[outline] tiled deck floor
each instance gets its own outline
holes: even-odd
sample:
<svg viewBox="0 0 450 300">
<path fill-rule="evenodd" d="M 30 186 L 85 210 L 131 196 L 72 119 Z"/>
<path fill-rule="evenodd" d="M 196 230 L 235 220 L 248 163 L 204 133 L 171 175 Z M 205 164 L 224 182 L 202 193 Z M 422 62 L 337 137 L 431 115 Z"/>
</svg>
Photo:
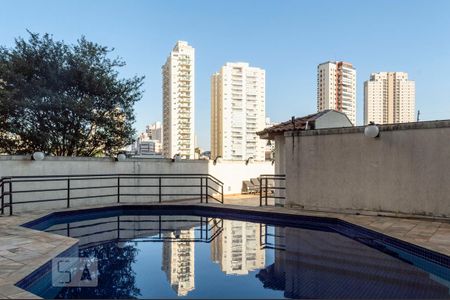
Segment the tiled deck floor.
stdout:
<svg viewBox="0 0 450 300">
<path fill-rule="evenodd" d="M 48 213 L 44 212 L 23 213 L 15 216 L 0 216 L 0 298 L 40 298 L 13 285 L 14 284 L 60 253 L 77 243 L 75 239 L 24 228 L 19 225 Z M 293 214 L 335 217 L 397 238 L 450 256 L 450 221 L 440 220 L 390 217 L 370 216 L 305 211 L 296 209 L 290 209 L 271 206 L 265 207 L 259 207 L 259 197 L 250 195 L 226 197 L 225 202 L 226 206 L 250 211 L 259 210 L 278 212 Z M 185 203 L 214 206 L 223 206 L 219 204 L 200 204 L 190 201 Z"/>
</svg>

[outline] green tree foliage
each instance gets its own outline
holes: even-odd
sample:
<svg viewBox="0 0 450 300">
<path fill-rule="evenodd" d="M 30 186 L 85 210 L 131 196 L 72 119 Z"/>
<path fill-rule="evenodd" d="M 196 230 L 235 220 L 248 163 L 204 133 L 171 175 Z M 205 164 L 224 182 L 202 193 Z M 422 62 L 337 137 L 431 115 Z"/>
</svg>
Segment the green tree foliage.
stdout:
<svg viewBox="0 0 450 300">
<path fill-rule="evenodd" d="M 125 65 L 124 61 L 118 58 L 109 59 L 109 53 L 114 50 L 89 41 L 83 37 L 71 46 L 61 41 L 55 41 L 49 34 L 41 35 L 30 33 L 29 39 L 18 38 L 13 48 L 0 47 L 0 153 L 19 154 L 41 151 L 58 156 L 81 156 L 112 155 L 121 148 L 132 143 L 135 132 L 132 126 L 135 120 L 133 105 L 142 97 L 141 89 L 144 77 L 135 77 L 127 79 L 119 78 L 117 69 Z"/>
<path fill-rule="evenodd" d="M 133 265 L 137 262 L 136 257 L 140 250 L 130 243 L 127 243 L 119 247 L 117 242 L 110 241 L 105 243 L 82 249 L 80 249 L 79 256 L 98 260 L 98 286 L 88 288 L 84 287 L 66 287 L 60 290 L 54 299 L 137 299 L 141 294 L 140 289 L 136 287 L 136 275 L 133 269 Z"/>
</svg>

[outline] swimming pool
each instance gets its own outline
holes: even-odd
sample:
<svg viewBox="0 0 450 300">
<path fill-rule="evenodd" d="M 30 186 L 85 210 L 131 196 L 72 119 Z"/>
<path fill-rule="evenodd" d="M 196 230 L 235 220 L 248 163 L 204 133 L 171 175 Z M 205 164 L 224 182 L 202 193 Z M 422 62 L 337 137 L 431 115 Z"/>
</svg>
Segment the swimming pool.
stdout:
<svg viewBox="0 0 450 300">
<path fill-rule="evenodd" d="M 79 238 L 79 245 L 61 256 L 77 255 L 98 260 L 98 285 L 94 287 L 53 287 L 51 279 L 51 266 L 47 264 L 16 285 L 45 298 L 284 298 L 449 298 L 450 274 L 448 257 L 406 243 L 336 219 L 275 214 L 259 212 L 250 213 L 237 210 L 189 206 L 123 207 L 55 213 L 24 225 L 56 234 Z"/>
</svg>

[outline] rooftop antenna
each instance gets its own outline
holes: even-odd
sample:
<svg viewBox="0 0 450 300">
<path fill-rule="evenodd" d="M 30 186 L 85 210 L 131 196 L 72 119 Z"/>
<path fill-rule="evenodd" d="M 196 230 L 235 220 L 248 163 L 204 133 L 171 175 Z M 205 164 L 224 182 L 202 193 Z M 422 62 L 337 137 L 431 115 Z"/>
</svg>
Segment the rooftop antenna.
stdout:
<svg viewBox="0 0 450 300">
<path fill-rule="evenodd" d="M 291 120 L 293 126 L 293 130 L 297 129 L 295 127 L 295 116 L 293 116 L 292 115 Z"/>
<path fill-rule="evenodd" d="M 421 121 L 420 120 L 420 110 L 418 110 L 417 117 L 417 122 Z"/>
</svg>

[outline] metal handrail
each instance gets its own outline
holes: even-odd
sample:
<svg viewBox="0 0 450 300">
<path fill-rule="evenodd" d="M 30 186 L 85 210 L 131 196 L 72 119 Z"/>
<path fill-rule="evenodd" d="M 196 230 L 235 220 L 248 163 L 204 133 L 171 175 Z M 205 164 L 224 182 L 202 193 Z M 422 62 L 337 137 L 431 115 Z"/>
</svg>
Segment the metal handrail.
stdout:
<svg viewBox="0 0 450 300">
<path fill-rule="evenodd" d="M 272 180 L 280 182 L 285 182 L 286 178 L 286 174 L 263 174 L 258 177 L 258 178 L 260 190 L 259 194 L 260 202 L 260 206 L 264 206 L 263 205 L 267 206 L 268 204 L 268 199 L 286 199 L 286 197 L 285 196 L 281 196 L 269 195 L 268 192 L 270 190 L 286 190 L 285 186 L 279 186 L 269 187 L 268 184 L 268 180 Z"/>
<path fill-rule="evenodd" d="M 286 246 L 278 241 L 278 244 L 276 238 L 281 238 L 279 239 L 284 240 L 285 236 L 283 235 L 277 235 L 274 233 L 269 233 L 268 227 L 271 227 L 275 231 L 275 227 L 271 225 L 265 224 L 260 224 L 260 245 L 261 249 L 267 249 L 282 250 L 282 251 L 286 250 Z M 271 242 L 269 239 L 270 237 L 272 240 Z"/>
<path fill-rule="evenodd" d="M 5 214 L 5 208 L 9 208 L 9 215 L 13 215 L 13 206 L 22 204 L 58 201 L 66 201 L 69 209 L 73 200 L 112 197 L 117 197 L 117 203 L 121 203 L 121 196 L 126 197 L 157 196 L 160 203 L 162 202 L 164 196 L 174 196 L 178 197 L 195 196 L 199 197 L 201 203 L 205 202 L 208 203 L 210 198 L 220 203 L 223 203 L 223 182 L 209 174 L 121 174 L 99 174 L 51 175 L 27 176 L 12 176 L 0 178 L 0 186 L 1 214 Z M 60 186 L 37 189 L 27 188 L 28 187 L 18 189 L 16 184 L 31 183 L 50 182 L 59 183 Z M 14 195 L 33 193 L 39 195 L 44 192 L 47 193 L 47 198 L 22 201 L 14 201 Z M 121 192 L 121 188 L 157 188 L 157 191 L 149 193 L 135 193 Z M 104 190 L 105 194 L 97 194 L 85 196 L 74 196 L 72 192 L 82 190 Z M 132 179 L 148 179 L 157 181 L 150 184 L 140 184 L 130 184 L 124 181 Z M 199 184 L 185 183 L 169 182 L 177 179 L 182 179 L 199 180 Z M 61 192 L 66 190 L 67 192 L 65 197 L 52 198 L 48 197 L 52 192 Z M 79 182 L 76 186 L 70 183 L 85 181 L 89 182 L 96 181 L 95 186 L 81 186 Z M 199 192 L 191 191 L 177 192 L 176 188 L 183 188 L 181 187 L 192 188 Z M 169 192 L 163 192 L 162 188 L 169 188 Z M 65 186 L 60 185 L 64 182 L 66 182 Z M 15 182 L 16 188 L 12 189 Z M 105 183 L 103 180 L 110 180 Z M 111 192 L 112 188 L 116 191 Z M 103 181 L 104 185 L 100 184 Z"/>
<path fill-rule="evenodd" d="M 96 242 L 92 242 L 84 244 L 80 241 L 80 247 L 81 249 L 95 245 L 106 243 L 112 240 L 119 242 L 127 242 L 131 240 L 135 243 L 158 242 L 197 242 L 210 243 L 223 232 L 223 219 L 205 217 L 201 217 L 197 220 L 182 220 L 178 219 L 170 220 L 164 220 L 160 215 L 157 219 L 151 220 L 122 220 L 120 215 L 111 220 L 79 225 L 75 225 L 71 223 L 61 224 L 66 226 L 50 230 L 46 230 L 46 232 L 54 233 L 68 236 L 79 239 L 101 235 L 105 233 L 115 233 L 113 239 L 102 240 L 102 236 L 95 238 Z M 163 235 L 178 230 L 173 228 L 164 228 L 165 223 L 170 223 L 173 222 L 181 222 L 198 223 L 199 226 L 193 225 L 194 227 L 185 228 L 184 230 L 193 229 L 200 234 L 192 238 L 168 237 Z M 114 225 L 109 229 L 103 229 L 91 232 L 87 232 L 80 234 L 72 234 L 73 230 L 88 228 L 99 228 L 99 225 Z M 139 229 L 122 227 L 122 225 L 126 223 L 140 224 Z M 140 237 L 138 232 L 145 232 L 154 231 L 154 235 Z M 133 231 L 138 234 L 125 238 L 122 233 Z M 211 226 L 210 223 L 216 219 L 217 223 Z M 142 226 L 143 224 L 155 225 L 157 226 Z M 183 228 L 178 229 L 183 230 Z"/>
<path fill-rule="evenodd" d="M 3 177 L 1 178 L 0 179 L 0 198 L 1 200 L 0 205 L 1 213 L 3 216 L 4 212 L 4 192 L 5 194 L 4 187 L 4 181 Z"/>
</svg>

